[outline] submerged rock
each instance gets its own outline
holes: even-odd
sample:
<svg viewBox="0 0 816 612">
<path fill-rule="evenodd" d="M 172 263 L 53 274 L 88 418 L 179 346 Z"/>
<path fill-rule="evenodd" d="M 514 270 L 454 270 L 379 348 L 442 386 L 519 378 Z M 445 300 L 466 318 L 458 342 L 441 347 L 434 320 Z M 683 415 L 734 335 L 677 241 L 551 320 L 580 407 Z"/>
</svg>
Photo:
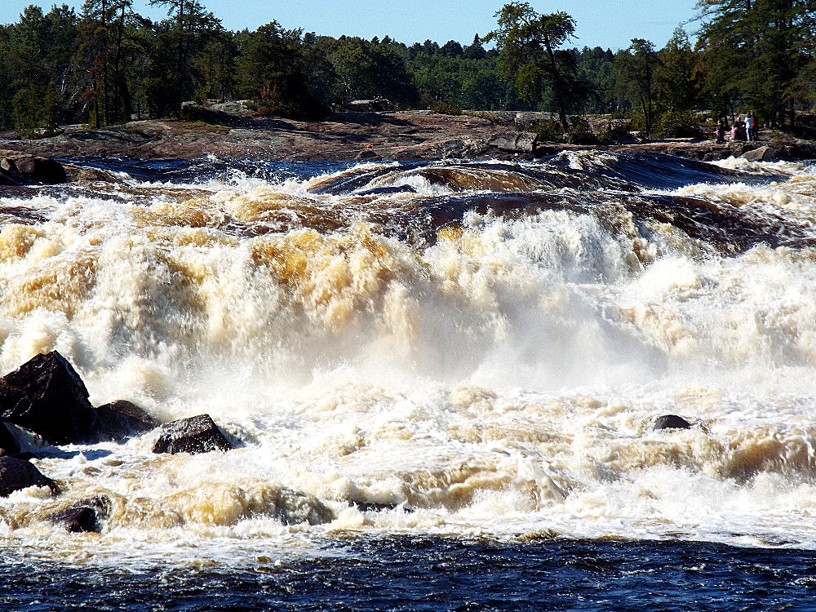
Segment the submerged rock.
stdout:
<svg viewBox="0 0 816 612">
<path fill-rule="evenodd" d="M 15 491 L 34 486 L 47 486 L 55 496 L 59 493 L 59 489 L 54 481 L 44 475 L 30 462 L 20 458 L 4 456 L 0 458 L 0 497 L 6 497 Z"/>
<path fill-rule="evenodd" d="M 311 525 L 327 524 L 336 518 L 334 512 L 322 502 L 313 496 L 305 493 L 284 488 L 279 491 L 274 499 L 275 510 L 273 516 L 284 524 L 289 525 L 307 523 Z"/>
<path fill-rule="evenodd" d="M 693 426 L 688 421 L 677 415 L 662 415 L 655 420 L 653 428 L 654 430 L 673 429 L 689 429 Z"/>
<path fill-rule="evenodd" d="M 95 420 L 94 410 L 88 399 L 88 392 L 80 377 L 68 361 L 57 352 L 37 355 L 19 368 L 0 379 L 0 418 L 27 429 L 41 436 L 47 441 L 54 444 L 70 443 L 86 439 Z"/>
<path fill-rule="evenodd" d="M 87 499 L 72 505 L 65 509 L 54 514 L 49 517 L 52 523 L 64 526 L 67 531 L 73 533 L 82 533 L 87 532 L 100 533 L 102 528 L 102 522 L 109 516 L 111 508 L 110 500 L 104 496 L 99 496 Z"/>
<path fill-rule="evenodd" d="M 174 454 L 184 452 L 193 454 L 204 453 L 217 450 L 224 451 L 232 450 L 233 446 L 217 426 L 209 415 L 203 414 L 192 417 L 176 420 L 162 426 L 162 431 L 152 448 L 153 453 L 165 453 Z"/>
</svg>

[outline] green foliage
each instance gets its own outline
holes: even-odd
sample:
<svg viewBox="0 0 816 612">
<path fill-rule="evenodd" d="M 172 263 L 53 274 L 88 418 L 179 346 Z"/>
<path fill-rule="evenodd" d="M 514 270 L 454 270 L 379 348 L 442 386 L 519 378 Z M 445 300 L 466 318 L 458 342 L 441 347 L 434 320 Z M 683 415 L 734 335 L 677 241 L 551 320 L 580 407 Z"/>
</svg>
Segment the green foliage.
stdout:
<svg viewBox="0 0 816 612">
<path fill-rule="evenodd" d="M 592 145 L 599 144 L 598 137 L 593 133 L 587 120 L 580 117 L 571 117 L 569 128 L 565 136 L 565 141 L 571 144 L 586 145 Z"/>
<path fill-rule="evenodd" d="M 604 50 L 599 47 L 590 48 L 585 46 L 577 56 L 576 62 L 580 81 L 587 84 L 588 92 L 585 109 L 587 112 L 600 114 L 614 111 L 616 107 L 613 94 L 615 80 L 613 67 L 614 55 L 610 50 Z"/>
<path fill-rule="evenodd" d="M 150 4 L 167 8 L 167 18 L 154 22 L 133 11 L 133 0 L 84 0 L 79 14 L 62 4 L 46 12 L 34 5 L 24 9 L 17 23 L 0 27 L 0 126 L 31 136 L 52 133 L 59 124 L 89 121 L 98 127 L 128 120 L 133 116 L 179 116 L 184 101 L 252 99 L 261 113 L 311 119 L 356 99 L 384 98 L 401 108 L 430 107 L 438 112 L 532 110 L 557 112 L 558 121 L 538 125 L 542 140 L 591 142 L 591 132 L 567 117 L 585 112 L 625 114 L 627 128 L 665 136 L 692 136 L 690 112 L 707 108 L 717 118 L 753 109 L 764 125 L 791 128 L 796 114 L 816 108 L 816 0 L 701 0 L 697 43 L 694 48 L 681 28 L 659 52 L 650 42 L 635 38 L 629 48 L 616 54 L 598 47 L 566 48 L 576 26 L 568 13 L 538 14 L 529 2 L 509 2 L 497 14 L 497 29 L 485 37 L 475 36 L 469 45 L 454 40 L 441 44 L 428 40 L 408 47 L 389 38 L 327 37 L 284 29 L 274 21 L 253 31 L 228 32 L 200 0 L 150 0 Z M 604 140 L 622 139 L 619 120 L 598 135 Z M 798 133 L 808 136 L 811 128 L 803 123 Z"/>
<path fill-rule="evenodd" d="M 688 111 L 696 107 L 700 94 L 700 84 L 697 72 L 699 56 L 692 48 L 685 31 L 678 27 L 664 49 L 658 52 L 659 62 L 656 68 L 655 75 L 656 96 L 659 106 L 670 112 Z"/>
<path fill-rule="evenodd" d="M 816 140 L 816 114 L 810 113 L 802 113 L 797 118 L 797 123 L 795 126 L 793 131 L 796 136 L 803 139 Z"/>
<path fill-rule="evenodd" d="M 39 95 L 37 91 L 29 87 L 18 89 L 13 98 L 12 103 L 15 132 L 22 137 L 31 138 L 35 136 L 37 128 L 43 123 L 43 111 L 39 101 Z"/>
<path fill-rule="evenodd" d="M 7 129 L 13 126 L 13 122 L 11 102 L 16 89 L 12 86 L 11 69 L 9 62 L 4 61 L 0 63 L 0 129 Z M 10 53 L 10 47 L 9 40 L 12 27 L 0 26 L 0 57 L 8 57 Z"/>
<path fill-rule="evenodd" d="M 661 65 L 661 61 L 651 42 L 643 39 L 633 39 L 629 48 L 618 53 L 615 58 L 614 68 L 616 77 L 615 90 L 621 98 L 637 109 L 643 120 L 644 130 L 648 136 L 652 133 L 655 121 L 655 105 L 657 93 L 656 73 Z"/>
<path fill-rule="evenodd" d="M 552 109 L 557 110 L 563 131 L 568 131 L 567 113 L 571 104 L 580 103 L 587 93 L 587 88 L 580 82 L 574 54 L 561 48 L 572 36 L 575 29 L 575 20 L 564 11 L 548 14 L 538 14 L 528 2 L 512 2 L 503 6 L 498 13 L 498 29 L 489 33 L 487 40 L 495 41 L 500 53 L 500 69 L 503 75 L 512 79 L 520 95 L 528 101 L 545 101 Z"/>
<path fill-rule="evenodd" d="M 192 68 L 197 77 L 197 83 L 195 98 L 201 100 L 215 99 L 221 101 L 225 101 L 235 96 L 237 91 L 236 69 L 238 50 L 232 34 L 224 31 L 215 31 L 203 45 L 201 49 L 192 60 Z"/>
<path fill-rule="evenodd" d="M 564 132 L 559 122 L 549 119 L 551 120 L 542 121 L 531 126 L 530 131 L 531 131 L 537 134 L 539 142 L 564 142 Z"/>
<path fill-rule="evenodd" d="M 467 57 L 469 48 L 464 49 L 461 55 L 448 55 L 440 51 L 414 50 L 413 58 L 409 59 L 408 66 L 418 89 L 422 93 L 424 106 L 430 107 L 442 103 L 470 109 L 497 110 L 514 106 L 515 96 L 512 85 L 498 74 L 498 60 L 495 54 L 491 56 L 485 54 L 479 59 Z"/>
<path fill-rule="evenodd" d="M 569 126 L 567 131 L 563 131 L 560 122 L 551 119 L 537 122 L 529 130 L 537 134 L 539 142 L 563 142 L 571 144 L 588 145 L 594 145 L 600 142 L 598 138 L 593 132 L 589 123 L 586 119 L 577 116 L 569 118 Z"/>
<path fill-rule="evenodd" d="M 437 113 L 441 114 L 445 114 L 455 116 L 459 116 L 463 114 L 462 108 L 454 104 L 446 103 L 448 102 L 436 101 L 431 106 L 431 110 Z"/>
<path fill-rule="evenodd" d="M 808 86 L 802 79 L 814 57 L 813 41 L 816 36 L 816 3 L 812 0 L 706 0 L 700 3 L 704 23 L 700 30 L 698 45 L 701 51 L 704 92 L 723 114 L 732 114 L 738 105 L 753 108 L 764 122 L 773 126 L 793 123 L 797 106 L 809 106 L 808 98 L 814 90 L 813 83 Z"/>
<path fill-rule="evenodd" d="M 607 144 L 616 143 L 629 139 L 629 133 L 634 129 L 631 120 L 627 118 L 610 118 L 605 126 L 597 130 L 596 135 L 599 142 Z"/>
<path fill-rule="evenodd" d="M 335 77 L 332 90 L 332 99 L 341 105 L 359 99 L 385 98 L 399 106 L 407 107 L 415 105 L 419 100 L 419 93 L 406 65 L 407 48 L 388 39 L 367 41 L 357 37 L 343 37 L 337 40 L 325 41 L 326 56 Z"/>
<path fill-rule="evenodd" d="M 656 128 L 656 135 L 666 138 L 703 138 L 704 134 L 701 133 L 696 116 L 690 111 L 669 111 L 662 114 L 659 119 Z"/>
<path fill-rule="evenodd" d="M 263 26 L 247 37 L 238 66 L 240 70 L 240 82 L 244 96 L 256 100 L 258 104 L 259 113 L 266 115 L 278 115 L 296 118 L 312 118 L 325 114 L 325 109 L 318 99 L 309 93 L 304 67 L 304 59 L 301 50 L 301 32 L 297 30 L 286 30 L 274 21 Z"/>
</svg>

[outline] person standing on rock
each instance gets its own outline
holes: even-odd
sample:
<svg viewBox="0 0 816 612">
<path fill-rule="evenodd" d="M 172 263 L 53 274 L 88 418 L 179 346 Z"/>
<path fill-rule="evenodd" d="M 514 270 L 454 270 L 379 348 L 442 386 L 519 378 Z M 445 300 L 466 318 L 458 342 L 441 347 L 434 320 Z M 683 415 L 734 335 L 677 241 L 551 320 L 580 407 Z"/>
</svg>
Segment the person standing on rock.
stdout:
<svg viewBox="0 0 816 612">
<path fill-rule="evenodd" d="M 748 141 L 755 141 L 755 120 L 752 110 L 747 115 L 745 123 L 746 123 L 746 135 Z"/>
<path fill-rule="evenodd" d="M 716 143 L 725 143 L 725 136 L 726 130 L 724 121 L 721 117 L 718 122 L 716 129 Z"/>
</svg>

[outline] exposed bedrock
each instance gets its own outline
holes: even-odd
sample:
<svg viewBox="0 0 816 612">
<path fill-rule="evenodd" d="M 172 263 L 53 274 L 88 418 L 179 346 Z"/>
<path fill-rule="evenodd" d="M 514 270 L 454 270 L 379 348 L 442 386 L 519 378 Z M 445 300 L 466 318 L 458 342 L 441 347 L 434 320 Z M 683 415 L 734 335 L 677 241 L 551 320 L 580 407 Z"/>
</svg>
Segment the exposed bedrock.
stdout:
<svg viewBox="0 0 816 612">
<path fill-rule="evenodd" d="M 0 151 L 0 185 L 58 184 L 67 182 L 67 176 L 64 167 L 57 161 L 51 158 L 29 155 L 11 151 Z"/>
</svg>

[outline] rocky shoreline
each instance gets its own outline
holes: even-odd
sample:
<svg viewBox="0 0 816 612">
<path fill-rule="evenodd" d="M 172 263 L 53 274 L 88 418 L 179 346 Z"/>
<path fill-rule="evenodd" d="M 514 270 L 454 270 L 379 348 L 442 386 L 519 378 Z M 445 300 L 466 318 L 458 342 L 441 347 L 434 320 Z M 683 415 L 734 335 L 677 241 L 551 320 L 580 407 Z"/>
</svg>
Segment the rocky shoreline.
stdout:
<svg viewBox="0 0 816 612">
<path fill-rule="evenodd" d="M 105 180 L 105 176 L 83 167 L 63 162 L 64 176 L 47 161 L 56 158 L 67 160 L 97 157 L 113 157 L 143 159 L 173 159 L 198 158 L 208 154 L 223 159 L 247 159 L 288 162 L 469 159 L 532 159 L 571 149 L 596 149 L 627 153 L 660 153 L 707 161 L 748 155 L 757 160 L 816 160 L 816 143 L 764 133 L 757 142 L 716 143 L 713 139 L 701 140 L 684 139 L 638 142 L 632 137 L 629 142 L 604 145 L 573 145 L 540 141 L 530 129 L 531 113 L 506 113 L 447 115 L 424 111 L 338 113 L 322 121 L 310 122 L 246 116 L 218 111 L 208 111 L 195 120 L 147 120 L 96 130 L 81 126 L 67 126 L 59 135 L 35 140 L 21 140 L 11 133 L 0 134 L 0 185 L 42 184 L 87 180 Z"/>
</svg>

